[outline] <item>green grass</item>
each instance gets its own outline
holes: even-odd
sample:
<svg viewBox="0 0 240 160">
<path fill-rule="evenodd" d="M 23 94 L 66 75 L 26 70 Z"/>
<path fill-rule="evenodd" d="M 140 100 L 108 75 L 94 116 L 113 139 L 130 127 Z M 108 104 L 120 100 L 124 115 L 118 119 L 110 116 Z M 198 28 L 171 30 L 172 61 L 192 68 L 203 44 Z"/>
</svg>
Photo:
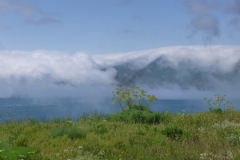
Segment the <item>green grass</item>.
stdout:
<svg viewBox="0 0 240 160">
<path fill-rule="evenodd" d="M 86 159 L 129 160 L 172 160 L 211 159 L 215 160 L 224 159 L 222 160 L 232 159 L 236 160 L 240 159 L 240 111 L 218 113 L 212 112 L 208 112 L 192 114 L 185 114 L 181 113 L 177 114 L 163 113 L 154 112 L 146 110 L 138 110 L 132 109 L 113 114 L 108 116 L 101 114 L 85 115 L 77 120 L 71 120 L 71 118 L 39 121 L 37 120 L 27 120 L 19 122 L 15 121 L 10 121 L 0 125 L 0 160 L 4 159 L 16 160 L 20 159 L 29 160 L 65 160 L 69 159 L 74 160 Z"/>
<path fill-rule="evenodd" d="M 66 135 L 70 138 L 73 139 L 75 139 L 80 138 L 78 139 L 85 138 L 86 136 L 86 131 L 81 129 L 76 126 L 62 126 L 51 130 L 51 134 L 50 135 L 54 138 Z"/>
</svg>

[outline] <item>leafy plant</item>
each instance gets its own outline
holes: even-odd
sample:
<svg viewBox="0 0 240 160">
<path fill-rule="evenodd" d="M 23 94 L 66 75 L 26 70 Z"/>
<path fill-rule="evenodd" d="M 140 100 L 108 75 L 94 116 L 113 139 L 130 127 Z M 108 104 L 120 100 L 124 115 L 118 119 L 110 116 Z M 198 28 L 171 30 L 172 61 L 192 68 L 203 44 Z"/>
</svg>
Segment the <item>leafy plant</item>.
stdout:
<svg viewBox="0 0 240 160">
<path fill-rule="evenodd" d="M 142 110 L 138 108 L 130 108 L 129 110 L 125 110 L 108 116 L 108 120 L 113 121 L 118 121 L 134 123 L 153 124 L 158 124 L 161 122 L 167 122 L 167 116 L 158 112 L 154 112 L 149 109 L 146 109 Z"/>
<path fill-rule="evenodd" d="M 142 107 L 146 107 L 148 108 L 151 103 L 158 99 L 153 95 L 147 95 L 147 92 L 139 87 L 135 86 L 125 87 L 127 86 L 118 85 L 118 86 L 116 89 L 113 93 L 112 104 L 117 106 L 118 107 L 122 109 L 120 110 L 128 109 L 132 107 L 137 107 L 141 108 Z"/>
<path fill-rule="evenodd" d="M 108 132 L 108 130 L 105 124 L 97 124 L 99 125 L 94 125 L 94 130 L 96 134 L 103 134 Z"/>
<path fill-rule="evenodd" d="M 232 133 L 228 134 L 226 137 L 226 139 L 230 142 L 232 146 L 235 146 L 240 144 L 240 130 L 233 130 Z"/>
<path fill-rule="evenodd" d="M 184 133 L 182 129 L 181 129 L 177 126 L 167 126 L 162 132 L 163 134 L 172 139 L 181 139 Z"/>
<path fill-rule="evenodd" d="M 62 126 L 57 128 L 56 128 L 52 130 L 51 129 L 51 134 L 50 134 L 53 138 L 61 136 L 66 135 L 70 138 L 73 139 L 80 138 L 78 139 L 85 138 L 86 136 L 86 131 L 82 129 L 77 127 L 78 126 Z"/>
<path fill-rule="evenodd" d="M 218 94 L 214 95 L 215 99 L 209 98 L 211 99 L 205 98 L 204 97 L 205 102 L 206 100 L 210 107 L 210 109 L 209 107 L 210 112 L 220 113 L 225 112 L 230 112 L 234 111 L 235 104 L 234 106 L 231 102 L 227 101 L 225 105 L 224 103 L 222 108 L 221 104 L 224 102 L 226 95 L 223 95 Z"/>
<path fill-rule="evenodd" d="M 155 145 L 160 145 L 161 146 L 165 145 L 166 142 L 165 137 L 165 136 L 161 134 L 157 134 L 154 138 L 152 143 Z"/>
</svg>

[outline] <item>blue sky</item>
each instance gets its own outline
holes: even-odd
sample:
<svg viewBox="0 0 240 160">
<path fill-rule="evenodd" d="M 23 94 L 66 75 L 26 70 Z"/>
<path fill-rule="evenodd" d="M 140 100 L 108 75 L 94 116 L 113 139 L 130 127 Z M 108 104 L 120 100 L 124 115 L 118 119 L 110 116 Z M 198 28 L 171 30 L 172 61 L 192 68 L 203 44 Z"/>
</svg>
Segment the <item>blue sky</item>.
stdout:
<svg viewBox="0 0 240 160">
<path fill-rule="evenodd" d="M 239 45 L 240 41 L 240 0 L 141 0 L 40 0 L 0 0 L 0 50 L 14 50 L 23 51 L 46 50 L 50 51 L 54 50 L 69 53 L 84 52 L 88 54 L 98 54 L 117 53 L 163 47 L 168 46 L 191 45 Z"/>
</svg>

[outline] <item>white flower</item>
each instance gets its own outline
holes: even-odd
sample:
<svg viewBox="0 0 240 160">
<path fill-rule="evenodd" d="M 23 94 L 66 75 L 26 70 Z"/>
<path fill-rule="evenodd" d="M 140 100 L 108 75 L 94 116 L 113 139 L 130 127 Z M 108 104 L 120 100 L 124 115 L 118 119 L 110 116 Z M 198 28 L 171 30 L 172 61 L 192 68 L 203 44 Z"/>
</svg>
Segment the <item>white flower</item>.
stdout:
<svg viewBox="0 0 240 160">
<path fill-rule="evenodd" d="M 22 158 L 26 157 L 23 155 L 19 155 L 19 157 L 24 157 Z"/>
<path fill-rule="evenodd" d="M 198 131 L 203 132 L 204 132 L 205 128 L 204 127 L 200 127 L 199 129 L 198 127 Z"/>
<path fill-rule="evenodd" d="M 103 156 L 104 155 L 104 151 L 102 149 L 98 154 L 99 156 Z"/>
<path fill-rule="evenodd" d="M 213 127 L 220 127 L 224 129 L 228 127 L 232 127 L 235 128 L 240 127 L 240 124 L 239 123 L 231 122 L 226 120 L 221 123 L 217 123 L 213 124 Z"/>
<path fill-rule="evenodd" d="M 227 157 L 231 159 L 233 158 L 233 155 L 231 151 L 227 151 Z"/>
<path fill-rule="evenodd" d="M 201 153 L 200 155 L 200 159 L 206 159 L 208 156 L 208 154 L 206 153 Z"/>
</svg>

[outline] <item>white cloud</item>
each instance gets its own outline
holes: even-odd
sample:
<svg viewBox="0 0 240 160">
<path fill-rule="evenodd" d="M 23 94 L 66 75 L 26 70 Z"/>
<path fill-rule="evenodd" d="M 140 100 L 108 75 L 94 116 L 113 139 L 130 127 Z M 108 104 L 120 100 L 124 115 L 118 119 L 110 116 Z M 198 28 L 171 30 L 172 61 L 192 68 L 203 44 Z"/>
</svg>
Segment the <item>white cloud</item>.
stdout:
<svg viewBox="0 0 240 160">
<path fill-rule="evenodd" d="M 20 13 L 23 14 L 30 16 L 31 15 L 39 12 L 41 13 L 42 11 L 40 9 L 33 5 L 29 3 L 22 3 L 18 1 L 10 0 L 0 0 L 0 10 L 5 11 L 15 11 Z"/>
<path fill-rule="evenodd" d="M 159 61 L 159 67 L 170 67 L 175 70 L 178 77 L 177 81 L 185 81 L 182 75 L 191 74 L 186 72 L 197 70 L 206 77 L 210 77 L 208 80 L 216 87 L 223 89 L 227 92 L 240 89 L 240 83 L 233 84 L 231 77 L 227 77 L 228 74 L 239 76 L 239 69 L 236 65 L 240 65 L 240 46 L 177 46 L 175 47 L 170 47 L 125 53 L 102 55 L 94 55 L 90 56 L 84 53 L 69 54 L 60 52 L 42 51 L 27 52 L 21 51 L 0 51 L 0 96 L 3 97 L 16 95 L 25 96 L 88 96 L 98 98 L 106 95 L 111 97 L 111 92 L 117 82 L 116 75 L 128 73 L 119 73 L 114 67 L 124 65 L 128 65 L 129 69 L 137 72 L 142 69 L 152 69 L 147 66 L 163 56 L 167 63 L 161 63 L 164 61 Z M 194 91 L 201 92 L 189 85 L 191 87 L 183 92 L 173 80 L 168 86 L 161 86 L 155 87 L 154 92 L 158 91 L 163 94 L 160 90 L 169 90 L 169 93 L 183 93 L 190 94 Z M 217 79 L 213 75 L 226 77 Z M 141 84 L 139 85 L 147 86 L 152 84 Z M 202 78 L 197 81 L 203 83 Z M 157 72 L 153 74 L 162 74 Z M 141 77 L 144 78 L 152 78 L 150 77 Z M 172 84 L 172 87 L 167 87 Z"/>
<path fill-rule="evenodd" d="M 229 24 L 236 27 L 239 31 L 240 23 L 240 0 L 234 0 L 229 2 L 232 2 L 228 4 L 225 8 L 226 13 L 227 13 L 232 16 L 230 21 Z"/>
<path fill-rule="evenodd" d="M 182 61 L 187 60 L 191 61 L 194 65 L 193 67 L 197 67 L 201 70 L 207 70 L 213 72 L 217 70 L 224 73 L 232 70 L 232 69 L 237 62 L 240 61 L 240 54 L 238 54 L 240 47 L 238 46 L 177 46 L 175 47 L 165 47 L 161 48 L 142 51 L 131 52 L 123 54 L 122 53 L 118 54 L 100 55 L 93 56 L 94 61 L 101 67 L 110 67 L 123 64 L 130 63 L 134 67 L 139 69 L 143 68 L 150 63 L 158 58 L 163 55 L 167 57 L 169 63 L 176 68 L 179 67 L 179 63 Z"/>
<path fill-rule="evenodd" d="M 23 16 L 28 24 L 41 25 L 45 25 L 52 24 L 61 23 L 61 21 L 53 17 L 49 14 L 42 10 L 38 7 L 26 1 L 7 0 L 0 0 L 0 11 L 13 12 L 15 12 Z"/>
<path fill-rule="evenodd" d="M 198 32 L 202 32 L 204 36 L 204 40 L 208 40 L 206 41 L 212 40 L 212 38 L 217 37 L 220 35 L 220 31 L 219 20 L 213 13 L 213 12 L 218 10 L 220 5 L 220 2 L 218 1 L 211 2 L 204 0 L 187 0 L 185 3 L 186 6 L 189 12 L 189 14 L 191 17 L 191 21 L 192 31 L 191 36 L 192 36 Z"/>
<path fill-rule="evenodd" d="M 34 80 L 39 80 L 43 79 L 47 77 L 51 79 L 55 82 L 64 82 L 72 84 L 95 84 L 114 83 L 113 76 L 114 78 L 115 72 L 112 68 L 105 71 L 100 70 L 95 68 L 95 64 L 90 57 L 85 54 L 78 53 L 74 55 L 70 55 L 63 53 L 54 52 L 50 53 L 45 51 L 25 52 L 19 51 L 14 51 L 10 52 L 6 51 L 0 54 L 0 68 L 2 69 L 0 72 L 0 77 L 3 79 L 8 79 L 13 78 L 17 80 L 24 78 Z"/>
<path fill-rule="evenodd" d="M 42 25 L 55 24 L 59 24 L 62 22 L 60 20 L 50 17 L 44 17 L 46 18 L 36 19 L 30 19 L 26 21 L 27 23 L 37 25 Z"/>
</svg>

